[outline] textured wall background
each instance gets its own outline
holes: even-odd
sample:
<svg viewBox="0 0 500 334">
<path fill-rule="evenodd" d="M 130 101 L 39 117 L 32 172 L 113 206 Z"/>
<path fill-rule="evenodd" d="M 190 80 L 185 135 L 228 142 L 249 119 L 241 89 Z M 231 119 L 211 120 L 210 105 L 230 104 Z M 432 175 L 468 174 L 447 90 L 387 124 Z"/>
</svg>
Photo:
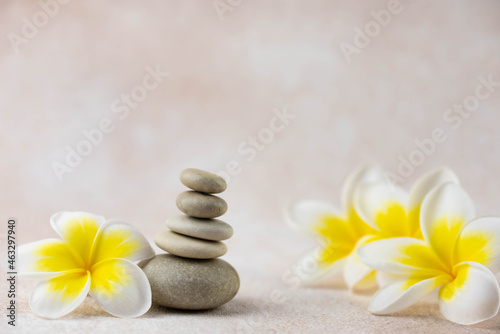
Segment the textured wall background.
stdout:
<svg viewBox="0 0 500 334">
<path fill-rule="evenodd" d="M 39 14 L 45 8 L 36 1 L 3 0 L 0 6 L 0 144 L 2 152 L 0 206 L 4 222 L 10 215 L 18 218 L 19 243 L 55 236 L 49 225 L 49 215 L 61 210 L 83 210 L 124 219 L 138 225 L 149 238 L 163 228 L 164 219 L 177 213 L 174 197 L 183 190 L 177 175 L 187 166 L 234 173 L 225 196 L 231 208 L 224 219 L 235 227 L 235 236 L 227 242 L 230 250 L 226 257 L 242 274 L 242 289 L 232 307 L 248 310 L 230 315 L 225 325 L 259 310 L 274 288 L 283 289 L 290 299 L 281 316 L 270 311 L 257 329 L 285 330 L 284 314 L 292 315 L 288 330 L 324 325 L 333 319 L 318 322 L 316 314 L 352 302 L 344 291 L 286 290 L 279 277 L 311 243 L 288 229 L 282 219 L 282 207 L 291 200 L 309 197 L 339 202 L 342 180 L 353 167 L 368 161 L 380 163 L 407 187 L 423 172 L 443 164 L 454 168 L 477 203 L 479 214 L 499 214 L 500 194 L 500 35 L 500 3 L 496 1 L 404 1 L 397 6 L 390 1 L 148 1 L 72 1 L 45 10 L 54 12 L 53 18 Z M 366 330 L 366 320 L 374 326 L 403 326 L 406 318 L 376 318 L 365 313 L 368 296 L 353 311 L 365 320 L 353 321 L 353 315 L 333 325 L 340 329 Z M 59 178 L 54 171 L 54 162 L 67 165 L 68 148 L 89 153 Z M 435 307 L 431 318 L 417 313 L 417 326 L 454 326 L 441 319 Z M 94 137 L 98 144 L 86 145 L 84 132 L 99 128 L 103 121 L 113 132 Z M 440 140 L 430 154 L 418 153 L 418 143 L 432 137 L 433 131 Z M 144 79 L 153 69 L 170 73 L 154 88 L 154 80 L 146 80 L 147 91 L 142 88 Z M 293 116 L 283 128 L 272 118 L 285 111 Z M 476 88 L 489 78 L 496 83 L 479 88 L 480 99 L 475 100 Z M 409 160 L 414 170 L 401 172 L 402 159 Z M 498 328 L 498 318 L 477 328 Z M 359 45 L 347 59 L 341 49 Z M 459 112 L 453 106 L 466 103 L 471 112 Z M 380 14 L 385 26 L 377 25 L 372 10 Z M 358 29 L 367 29 L 373 37 L 359 37 Z M 394 10 L 388 19 L 379 13 L 388 9 Z M 293 301 L 310 307 L 298 310 Z M 195 316 L 210 321 L 210 313 Z M 189 316 L 176 314 L 190 324 Z M 264 130 L 272 123 L 277 131 Z M 126 94 L 133 96 L 127 107 Z M 248 136 L 257 136 L 257 145 Z"/>
</svg>

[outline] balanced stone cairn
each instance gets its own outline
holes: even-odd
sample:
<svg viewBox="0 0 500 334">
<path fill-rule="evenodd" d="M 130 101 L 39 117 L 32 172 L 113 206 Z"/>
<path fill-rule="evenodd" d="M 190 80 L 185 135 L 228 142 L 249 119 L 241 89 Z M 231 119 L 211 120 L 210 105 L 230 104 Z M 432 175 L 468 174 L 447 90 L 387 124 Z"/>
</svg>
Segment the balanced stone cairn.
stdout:
<svg viewBox="0 0 500 334">
<path fill-rule="evenodd" d="M 227 247 L 222 241 L 230 238 L 233 234 L 233 228 L 228 224 L 215 218 L 227 212 L 227 203 L 221 198 L 211 194 L 217 194 L 226 190 L 227 185 L 224 179 L 217 175 L 202 170 L 189 168 L 183 171 L 180 176 L 181 182 L 191 190 L 179 194 L 176 201 L 177 207 L 185 214 L 170 218 L 166 221 L 166 225 L 169 229 L 156 234 L 154 240 L 157 246 L 170 254 L 157 255 L 151 259 L 143 261 L 139 265 L 146 274 L 151 285 L 153 303 L 167 307 L 180 309 L 197 310 L 214 308 L 230 301 L 238 292 L 240 283 L 238 273 L 229 263 L 217 258 L 227 253 Z"/>
</svg>

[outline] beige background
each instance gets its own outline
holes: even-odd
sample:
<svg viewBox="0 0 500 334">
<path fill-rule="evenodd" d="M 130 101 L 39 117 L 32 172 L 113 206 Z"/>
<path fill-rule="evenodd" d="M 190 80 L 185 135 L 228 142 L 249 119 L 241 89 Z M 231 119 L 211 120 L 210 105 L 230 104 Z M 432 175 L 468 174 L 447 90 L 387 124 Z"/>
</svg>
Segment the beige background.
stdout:
<svg viewBox="0 0 500 334">
<path fill-rule="evenodd" d="M 18 331 L 55 333 L 54 329 L 75 333 L 107 328 L 109 333 L 127 330 L 202 332 L 220 331 L 265 332 L 420 332 L 451 331 L 492 332 L 500 330 L 500 317 L 466 329 L 443 320 L 434 299 L 391 317 L 374 317 L 366 311 L 369 295 L 353 295 L 343 289 L 289 289 L 280 279 L 296 258 L 313 245 L 283 224 L 282 209 L 290 200 L 311 197 L 339 203 L 342 180 L 358 164 L 369 161 L 379 163 L 396 174 L 402 157 L 407 158 L 418 148 L 414 141 L 429 138 L 436 127 L 444 130 L 447 139 L 402 183 L 406 187 L 425 171 L 444 164 L 454 168 L 475 200 L 479 214 L 500 214 L 500 184 L 500 86 L 455 130 L 444 118 L 447 109 L 473 95 L 482 75 L 500 83 L 500 1 L 401 1 L 402 11 L 348 63 L 338 46 L 343 42 L 352 44 L 356 27 L 362 28 L 374 18 L 370 12 L 386 9 L 389 1 L 240 1 L 234 1 L 221 20 L 211 1 L 72 1 L 59 7 L 58 13 L 15 53 L 8 33 L 21 34 L 24 16 L 30 19 L 42 8 L 37 1 L 2 0 L 0 8 L 0 144 L 2 151 L 0 205 L 4 227 L 9 216 L 18 218 L 18 243 L 56 236 L 49 226 L 49 215 L 61 210 L 83 210 L 124 219 L 139 226 L 149 239 L 163 228 L 164 219 L 177 213 L 174 197 L 183 190 L 177 174 L 188 166 L 223 172 L 230 161 L 238 161 L 241 169 L 223 195 L 231 207 L 224 219 L 235 227 L 235 236 L 228 242 L 229 252 L 224 258 L 239 270 L 243 287 L 232 302 L 211 312 L 185 313 L 155 309 L 140 319 L 118 320 L 102 312 L 90 299 L 76 312 L 56 322 L 39 319 L 28 310 L 27 301 L 33 282 L 20 282 Z M 61 183 L 52 169 L 53 161 L 64 162 L 67 146 L 74 148 L 85 138 L 81 131 L 97 128 L 103 118 L 109 118 L 115 127 L 71 173 L 64 174 Z M 148 66 L 171 74 L 123 119 L 111 110 L 111 103 L 142 83 Z M 250 162 L 236 148 L 269 126 L 274 110 L 285 109 L 296 117 Z M 5 301 L 5 285 L 2 279 L 2 306 Z M 6 327 L 3 308 L 0 328 Z M 6 253 L 2 242 L 0 256 Z"/>
</svg>

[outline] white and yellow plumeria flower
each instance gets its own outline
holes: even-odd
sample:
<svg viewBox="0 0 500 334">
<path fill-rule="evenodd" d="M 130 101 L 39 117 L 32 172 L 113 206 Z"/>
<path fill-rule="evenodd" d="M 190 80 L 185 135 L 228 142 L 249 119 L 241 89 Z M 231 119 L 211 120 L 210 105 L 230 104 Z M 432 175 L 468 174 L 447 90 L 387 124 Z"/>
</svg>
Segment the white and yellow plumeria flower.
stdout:
<svg viewBox="0 0 500 334">
<path fill-rule="evenodd" d="M 311 253 L 307 254 L 300 259 L 293 269 L 297 277 L 305 283 L 314 283 L 329 277 L 329 273 L 343 267 L 343 273 L 344 279 L 349 288 L 364 288 L 373 286 L 375 282 L 375 272 L 359 260 L 356 249 L 365 244 L 380 239 L 403 236 L 422 237 L 419 226 L 418 215 L 423 197 L 433 188 L 445 182 L 458 182 L 456 175 L 447 168 L 442 168 L 425 175 L 416 182 L 409 195 L 405 191 L 388 181 L 381 169 L 373 166 L 364 166 L 352 173 L 344 184 L 343 195 L 344 211 L 340 212 L 331 205 L 315 201 L 303 201 L 291 206 L 286 219 L 292 227 L 305 232 L 319 239 L 322 245 Z M 381 279 L 386 280 L 387 275 L 381 276 L 377 275 L 380 284 Z"/>
<path fill-rule="evenodd" d="M 350 287 L 361 287 L 372 286 L 375 278 L 371 276 L 362 281 L 372 270 L 357 259 L 355 248 L 364 243 L 364 238 L 373 233 L 373 229 L 362 221 L 354 209 L 353 197 L 357 186 L 366 182 L 372 182 L 385 179 L 385 175 L 381 169 L 375 166 L 367 165 L 359 168 L 349 175 L 344 184 L 342 192 L 342 198 L 343 210 L 339 210 L 330 204 L 314 200 L 304 200 L 291 205 L 285 213 L 285 218 L 291 227 L 320 241 L 321 245 L 311 252 L 301 257 L 292 270 L 302 283 L 310 284 L 319 282 L 330 277 L 330 274 L 343 267 L 344 279 Z M 358 272 L 366 273 L 359 278 Z"/>
<path fill-rule="evenodd" d="M 57 318 L 68 314 L 80 305 L 89 293 L 106 312 L 119 317 L 133 317 L 143 315 L 151 307 L 151 289 L 147 278 L 142 270 L 132 262 L 152 257 L 154 252 L 147 240 L 135 227 L 118 220 L 106 220 L 101 216 L 80 212 L 61 212 L 51 216 L 51 225 L 62 239 L 48 239 L 19 246 L 17 264 L 20 277 L 30 277 L 44 280 L 34 289 L 29 301 L 32 310 L 40 316 L 48 318 Z"/>
<path fill-rule="evenodd" d="M 368 309 L 374 314 L 387 314 L 399 311 L 411 305 L 441 285 L 438 296 L 441 313 L 449 320 L 461 324 L 474 324 L 490 318 L 497 314 L 500 306 L 500 289 L 493 272 L 500 270 L 500 218 L 488 217 L 474 219 L 475 215 L 474 205 L 465 191 L 456 183 L 447 183 L 429 192 L 423 201 L 420 216 L 421 229 L 425 240 L 413 238 L 395 238 L 376 241 L 359 248 L 358 253 L 363 262 L 373 268 L 400 277 L 396 281 L 379 290 L 373 297 Z"/>
<path fill-rule="evenodd" d="M 420 229 L 419 215 L 422 202 L 425 196 L 434 188 L 447 182 L 459 183 L 458 177 L 451 169 L 443 167 L 425 174 L 414 183 L 409 194 L 399 186 L 383 180 L 362 184 L 356 191 L 354 198 L 354 206 L 360 217 L 377 232 L 377 238 L 381 239 L 399 236 L 408 236 L 423 239 L 422 233 Z"/>
<path fill-rule="evenodd" d="M 426 195 L 433 189 L 445 183 L 450 182 L 459 184 L 458 178 L 452 170 L 446 167 L 442 167 L 425 174 L 414 183 L 409 194 L 400 187 L 387 181 L 377 181 L 363 184 L 358 187 L 354 196 L 354 206 L 356 211 L 363 221 L 367 223 L 374 230 L 371 236 L 365 239 L 365 244 L 371 242 L 382 239 L 397 237 L 411 237 L 423 239 L 419 217 L 422 203 Z M 376 274 L 379 285 L 382 286 L 391 281 L 390 275 L 377 272 Z"/>
</svg>

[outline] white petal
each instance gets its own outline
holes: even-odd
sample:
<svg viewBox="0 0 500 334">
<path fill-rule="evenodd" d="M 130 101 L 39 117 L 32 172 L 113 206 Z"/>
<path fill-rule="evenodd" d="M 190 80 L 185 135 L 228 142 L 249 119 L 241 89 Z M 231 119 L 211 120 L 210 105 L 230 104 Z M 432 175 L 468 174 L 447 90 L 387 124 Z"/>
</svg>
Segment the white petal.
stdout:
<svg viewBox="0 0 500 334">
<path fill-rule="evenodd" d="M 412 305 L 418 301 L 439 286 L 450 280 L 450 278 L 445 275 L 421 280 L 415 280 L 410 278 L 393 283 L 383 288 L 376 292 L 371 301 L 368 310 L 375 314 L 388 314 L 400 311 Z"/>
<path fill-rule="evenodd" d="M 449 182 L 433 189 L 425 198 L 422 204 L 420 221 L 423 235 L 435 251 L 442 259 L 446 263 L 452 263 L 456 240 L 460 231 L 475 215 L 475 210 L 472 201 L 468 195 L 459 185 Z"/>
<path fill-rule="evenodd" d="M 59 235 L 64 240 L 77 252 L 84 261 L 88 261 L 93 243 L 100 227 L 105 221 L 104 217 L 84 212 L 73 212 L 63 211 L 55 214 L 51 217 L 50 221 L 53 228 Z"/>
<path fill-rule="evenodd" d="M 374 241 L 363 246 L 358 249 L 358 256 L 365 264 L 374 269 L 397 275 L 420 275 L 437 276 L 446 270 L 431 248 L 422 240 L 411 238 L 403 237 L 401 238 L 391 238 Z"/>
<path fill-rule="evenodd" d="M 376 279 L 379 286 L 381 288 L 385 287 L 393 283 L 395 283 L 405 278 L 405 276 L 404 275 L 400 275 L 392 274 L 380 271 L 376 271 Z"/>
<path fill-rule="evenodd" d="M 433 171 L 432 171 L 425 174 L 416 181 L 412 187 L 410 192 L 409 203 L 409 209 L 412 210 L 420 207 L 425 196 L 434 188 L 448 182 L 459 184 L 459 180 L 457 176 L 454 171 L 447 167 L 442 167 Z"/>
<path fill-rule="evenodd" d="M 332 216 L 339 217 L 344 217 L 344 215 L 340 213 L 338 209 L 327 203 L 314 200 L 304 200 L 295 203 L 288 207 L 285 213 L 285 217 L 286 221 L 293 229 L 311 236 L 317 239 L 318 235 L 314 228 L 321 224 L 322 219 Z"/>
<path fill-rule="evenodd" d="M 344 266 L 343 275 L 345 281 L 349 288 L 352 289 L 366 277 L 372 273 L 373 269 L 369 267 L 362 262 L 357 255 L 357 252 L 354 251 L 346 258 Z M 368 286 L 364 288 L 368 288 Z"/>
<path fill-rule="evenodd" d="M 83 271 L 77 274 L 68 274 L 42 282 L 37 286 L 31 295 L 29 302 L 31 308 L 33 312 L 40 316 L 53 319 L 61 317 L 69 313 L 78 307 L 85 299 L 89 291 L 91 282 L 90 273 Z"/>
<path fill-rule="evenodd" d="M 71 270 L 78 268 L 82 268 L 84 264 L 79 255 L 75 253 L 65 241 L 58 239 L 46 239 L 22 245 L 18 247 L 14 270 L 7 271 L 17 271 L 20 277 L 26 277 L 38 279 L 47 279 L 59 276 Z M 9 267 L 8 258 L 5 259 L 3 266 L 8 269 Z"/>
<path fill-rule="evenodd" d="M 354 196 L 354 206 L 356 211 L 362 219 L 364 221 L 373 228 L 378 230 L 389 229 L 396 229 L 393 231 L 385 231 L 395 233 L 397 236 L 410 235 L 410 231 L 406 231 L 409 227 L 407 222 L 406 209 L 408 198 L 407 193 L 401 188 L 383 181 L 367 183 L 358 187 Z M 403 216 L 397 221 L 391 221 L 390 217 L 381 221 L 381 215 L 387 214 L 389 209 L 396 206 L 404 209 Z"/>
<path fill-rule="evenodd" d="M 334 274 L 339 272 L 342 268 L 345 260 L 341 259 L 332 263 L 324 263 L 320 261 L 321 255 L 320 255 L 324 248 L 318 248 L 315 250 L 307 253 L 300 257 L 296 263 L 292 267 L 289 275 L 283 279 L 292 284 L 297 280 L 303 285 L 314 285 L 325 281 L 332 277 Z"/>
<path fill-rule="evenodd" d="M 113 315 L 120 317 L 136 317 L 144 314 L 151 307 L 152 299 L 150 284 L 144 272 L 138 266 L 127 260 L 121 259 L 111 259 L 99 263 L 92 268 L 92 282 L 90 294 L 104 310 Z"/>
<path fill-rule="evenodd" d="M 342 190 L 342 205 L 347 213 L 354 205 L 354 196 L 356 188 L 360 185 L 367 182 L 371 182 L 382 181 L 389 182 L 383 170 L 378 166 L 370 164 L 366 164 L 368 165 L 363 165 L 354 170 L 347 178 L 344 183 Z"/>
<path fill-rule="evenodd" d="M 372 286 L 376 283 L 376 279 L 370 280 L 365 280 L 369 275 L 373 274 L 373 269 L 369 267 L 364 263 L 360 259 L 357 253 L 357 249 L 358 249 L 369 242 L 373 239 L 373 235 L 367 235 L 358 240 L 354 249 L 346 258 L 343 271 L 343 277 L 349 289 L 358 288 L 361 286 L 364 286 L 361 288 L 368 288 Z M 359 283 L 363 281 L 363 285 Z"/>
<path fill-rule="evenodd" d="M 456 268 L 458 278 L 442 287 L 439 292 L 439 304 L 442 314 L 449 320 L 459 324 L 468 325 L 474 324 L 494 317 L 498 313 L 500 306 L 500 289 L 497 281 L 494 275 L 485 267 L 480 264 L 472 262 L 466 262 L 459 264 Z"/>
<path fill-rule="evenodd" d="M 352 288 L 354 290 L 367 290 L 375 288 L 377 286 L 376 271 L 373 270 L 367 275 Z"/>
<path fill-rule="evenodd" d="M 477 262 L 485 266 L 494 273 L 500 271 L 500 217 L 483 217 L 470 221 L 461 231 L 458 237 L 455 252 L 455 262 L 459 263 L 468 261 Z"/>
<path fill-rule="evenodd" d="M 150 244 L 137 228 L 125 222 L 115 219 L 111 219 L 101 226 L 97 235 L 92 252 L 92 263 L 96 263 L 109 259 L 120 258 L 132 261 L 139 261 L 154 256 L 155 253 Z"/>
<path fill-rule="evenodd" d="M 70 212 L 72 211 L 61 211 L 51 216 L 50 221 L 51 225 L 56 232 L 61 236 L 61 238 L 65 239 L 67 233 L 66 229 L 74 227 L 72 223 L 76 222 L 80 224 L 83 220 L 88 219 L 96 223 L 100 226 L 105 223 L 105 218 L 102 216 L 80 211 Z"/>
</svg>

